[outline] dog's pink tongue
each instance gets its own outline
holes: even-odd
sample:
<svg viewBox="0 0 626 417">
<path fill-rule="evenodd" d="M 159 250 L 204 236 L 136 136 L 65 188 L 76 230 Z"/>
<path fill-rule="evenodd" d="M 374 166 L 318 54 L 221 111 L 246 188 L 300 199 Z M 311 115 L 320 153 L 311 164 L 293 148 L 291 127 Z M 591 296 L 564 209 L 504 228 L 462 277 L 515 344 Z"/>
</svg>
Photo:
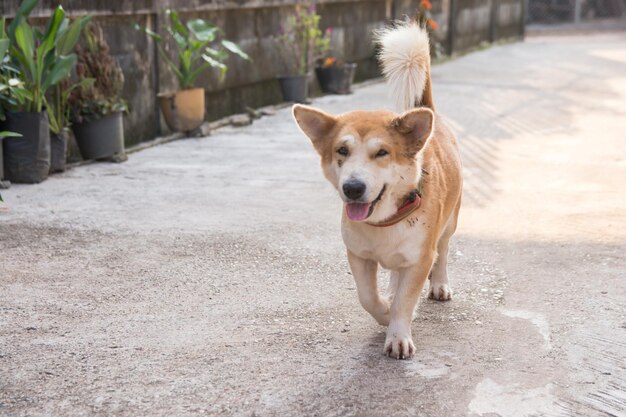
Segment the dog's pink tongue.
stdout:
<svg viewBox="0 0 626 417">
<path fill-rule="evenodd" d="M 369 203 L 346 203 L 346 213 L 349 219 L 355 221 L 360 221 L 364 220 L 368 217 L 370 205 Z"/>
</svg>

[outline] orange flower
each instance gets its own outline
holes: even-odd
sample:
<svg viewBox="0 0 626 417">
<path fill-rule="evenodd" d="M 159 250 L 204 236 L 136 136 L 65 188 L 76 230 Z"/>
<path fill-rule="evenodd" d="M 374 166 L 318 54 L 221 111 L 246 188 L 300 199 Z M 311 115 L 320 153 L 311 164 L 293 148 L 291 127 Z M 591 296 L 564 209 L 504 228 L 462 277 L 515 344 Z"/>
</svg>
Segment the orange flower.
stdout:
<svg viewBox="0 0 626 417">
<path fill-rule="evenodd" d="M 332 57 L 328 57 L 324 60 L 323 64 L 323 67 L 328 67 L 333 66 L 336 62 L 336 58 Z"/>
<path fill-rule="evenodd" d="M 428 19 L 427 23 L 431 30 L 436 30 L 438 27 L 438 25 L 436 21 L 432 19 Z"/>
<path fill-rule="evenodd" d="M 430 10 L 432 9 L 432 5 L 430 1 L 431 0 L 421 0 L 420 7 L 426 10 Z"/>
</svg>

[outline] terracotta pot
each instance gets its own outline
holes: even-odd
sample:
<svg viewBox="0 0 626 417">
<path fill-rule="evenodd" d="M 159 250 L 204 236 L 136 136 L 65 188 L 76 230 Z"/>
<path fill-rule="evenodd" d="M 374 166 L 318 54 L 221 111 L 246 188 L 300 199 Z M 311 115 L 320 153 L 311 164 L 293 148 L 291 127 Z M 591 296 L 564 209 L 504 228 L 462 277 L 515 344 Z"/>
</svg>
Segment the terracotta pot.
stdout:
<svg viewBox="0 0 626 417">
<path fill-rule="evenodd" d="M 203 88 L 193 88 L 179 91 L 175 93 L 159 94 L 159 100 L 162 113 L 169 128 L 174 131 L 181 132 L 186 132 L 191 131 L 197 128 L 204 122 L 205 112 L 205 106 L 204 102 L 205 96 L 205 92 Z"/>
</svg>

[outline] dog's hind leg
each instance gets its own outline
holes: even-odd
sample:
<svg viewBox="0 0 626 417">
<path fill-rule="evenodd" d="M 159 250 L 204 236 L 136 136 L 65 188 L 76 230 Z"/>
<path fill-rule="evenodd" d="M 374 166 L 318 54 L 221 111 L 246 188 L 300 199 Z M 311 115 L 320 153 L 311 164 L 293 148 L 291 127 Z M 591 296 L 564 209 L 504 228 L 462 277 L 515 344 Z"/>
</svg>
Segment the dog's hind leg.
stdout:
<svg viewBox="0 0 626 417">
<path fill-rule="evenodd" d="M 446 301 L 451 299 L 452 293 L 447 272 L 447 262 L 449 247 L 449 241 L 451 236 L 443 236 L 438 243 L 438 256 L 437 260 L 434 264 L 429 277 L 430 281 L 428 298 L 441 301 Z"/>
<path fill-rule="evenodd" d="M 449 246 L 449 242 L 456 229 L 458 209 L 457 205 L 456 213 L 451 217 L 447 226 L 437 244 L 438 257 L 432 268 L 429 278 L 430 282 L 428 296 L 428 298 L 440 301 L 447 301 L 451 299 L 452 295 L 452 291 L 450 287 L 447 269 Z"/>
<path fill-rule="evenodd" d="M 348 251 L 348 259 L 354 280 L 356 284 L 359 300 L 364 309 L 370 313 L 380 325 L 388 325 L 390 317 L 390 304 L 388 300 L 381 296 L 378 290 L 377 279 L 377 274 L 378 264 L 374 261 L 363 259 Z"/>
</svg>

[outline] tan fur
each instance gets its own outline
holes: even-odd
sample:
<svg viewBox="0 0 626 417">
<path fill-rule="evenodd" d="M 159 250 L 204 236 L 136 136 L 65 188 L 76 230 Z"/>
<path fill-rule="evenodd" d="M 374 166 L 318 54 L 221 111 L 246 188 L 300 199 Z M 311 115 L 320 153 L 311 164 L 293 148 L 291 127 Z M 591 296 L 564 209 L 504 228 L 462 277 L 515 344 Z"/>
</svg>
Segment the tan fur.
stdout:
<svg viewBox="0 0 626 417">
<path fill-rule="evenodd" d="M 427 278 L 431 278 L 429 297 L 442 301 L 450 299 L 451 293 L 448 282 L 446 265 L 449 240 L 456 228 L 461 201 L 462 180 L 460 159 L 455 138 L 441 118 L 429 108 L 434 108 L 431 90 L 430 68 L 426 67 L 424 73 L 425 79 L 424 88 L 414 100 L 429 106 L 409 110 L 402 114 L 385 111 L 368 112 L 356 111 L 336 116 L 305 106 L 295 105 L 293 111 L 295 119 L 302 130 L 309 137 L 320 156 L 323 171 L 327 179 L 336 187 L 344 201 L 352 203 L 342 191 L 342 185 L 349 179 L 358 178 L 368 186 L 363 199 L 376 205 L 366 221 L 351 221 L 344 210 L 342 218 L 342 234 L 361 304 L 380 324 L 389 326 L 383 352 L 397 358 L 409 358 L 415 353 L 410 326 L 418 299 Z M 396 212 L 399 206 L 422 179 L 424 174 L 422 206 L 406 219 L 390 227 L 374 227 L 366 222 L 380 222 Z M 389 298 L 382 297 L 377 290 L 377 265 L 392 271 Z M 348 156 L 341 155 L 338 151 L 342 147 L 348 151 Z M 388 155 L 376 156 L 380 149 L 387 151 Z M 373 200 L 382 194 L 379 201 Z"/>
</svg>

